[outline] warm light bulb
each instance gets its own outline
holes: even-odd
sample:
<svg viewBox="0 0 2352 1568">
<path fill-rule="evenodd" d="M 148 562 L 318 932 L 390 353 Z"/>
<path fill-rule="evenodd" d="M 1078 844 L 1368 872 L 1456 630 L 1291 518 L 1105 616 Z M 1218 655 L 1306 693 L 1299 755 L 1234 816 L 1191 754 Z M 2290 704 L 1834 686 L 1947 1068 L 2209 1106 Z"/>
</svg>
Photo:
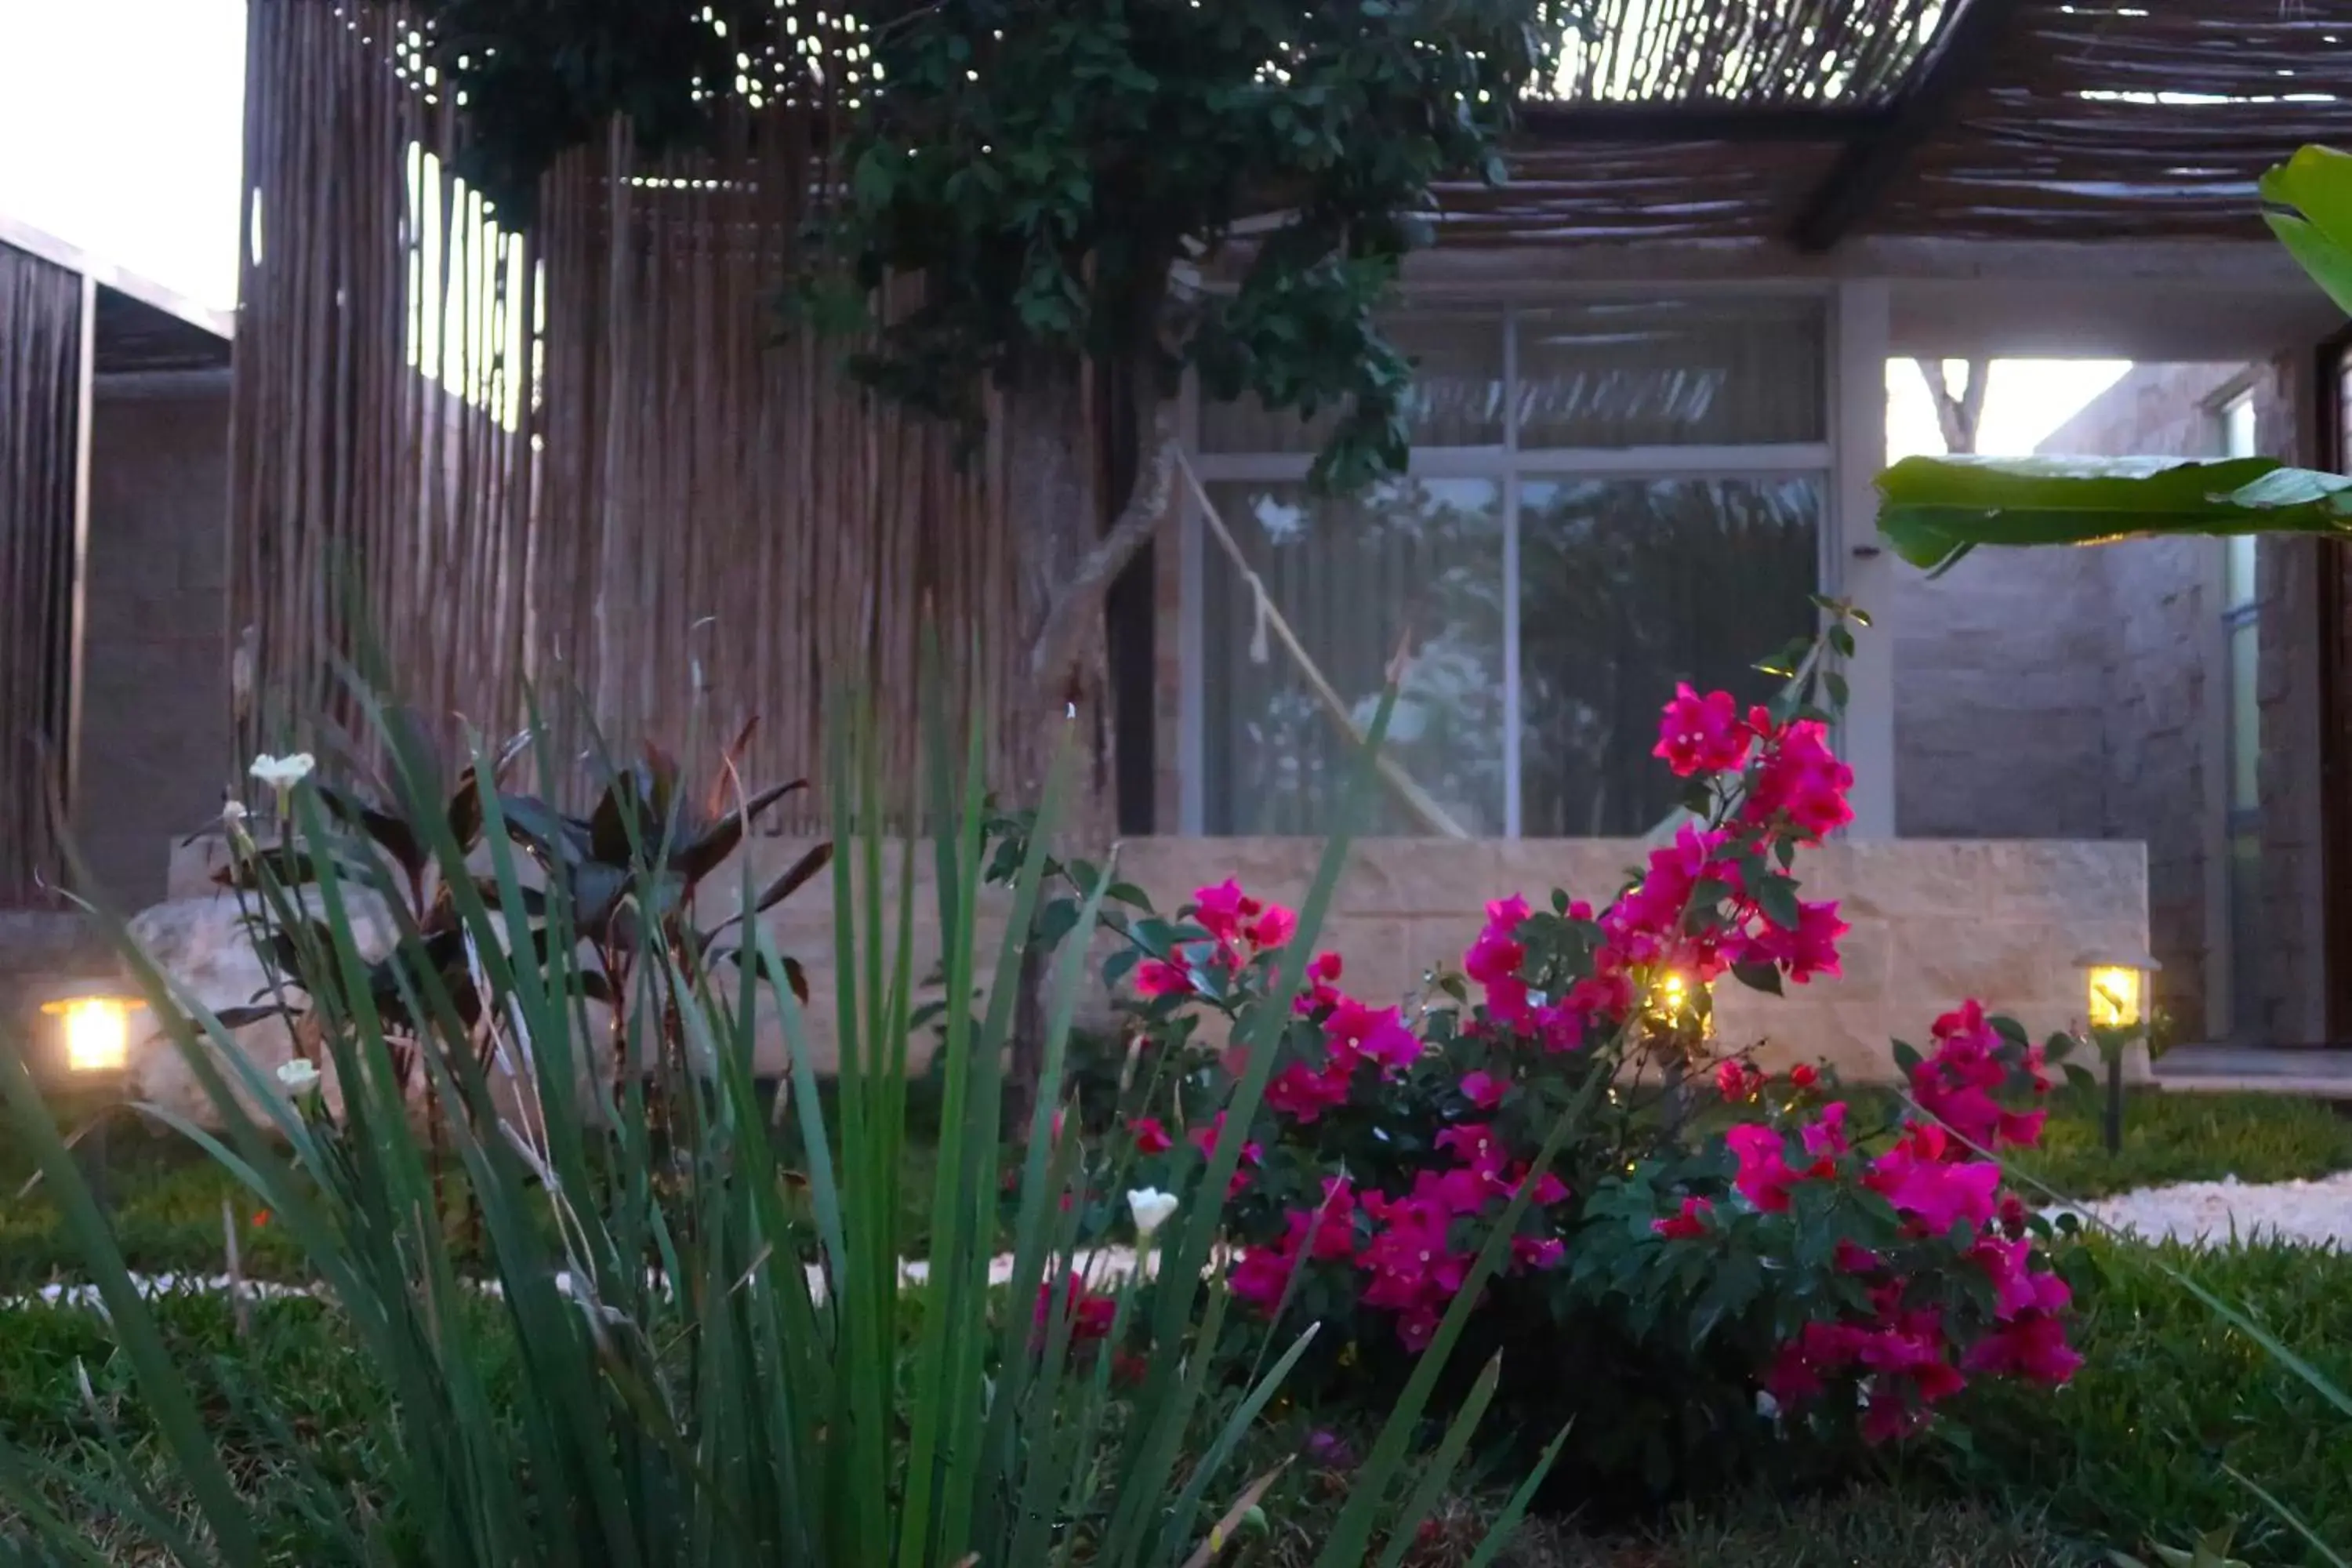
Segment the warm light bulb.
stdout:
<svg viewBox="0 0 2352 1568">
<path fill-rule="evenodd" d="M 2142 973 L 2138 969 L 2122 965 L 2095 965 L 2088 970 L 2087 1019 L 2093 1027 L 2103 1029 L 2127 1029 L 2138 1026 L 2142 1016 Z"/>
<path fill-rule="evenodd" d="M 1687 1000 L 1687 986 L 1685 978 L 1678 973 L 1669 972 L 1660 978 L 1657 988 L 1658 1006 L 1668 1015 L 1676 1015 L 1683 1011 Z"/>
<path fill-rule="evenodd" d="M 76 1073 L 119 1072 L 127 1066 L 130 1003 L 118 997 L 86 996 L 45 1005 L 43 1011 L 62 1019 L 67 1050 L 66 1056 L 68 1069 Z"/>
</svg>

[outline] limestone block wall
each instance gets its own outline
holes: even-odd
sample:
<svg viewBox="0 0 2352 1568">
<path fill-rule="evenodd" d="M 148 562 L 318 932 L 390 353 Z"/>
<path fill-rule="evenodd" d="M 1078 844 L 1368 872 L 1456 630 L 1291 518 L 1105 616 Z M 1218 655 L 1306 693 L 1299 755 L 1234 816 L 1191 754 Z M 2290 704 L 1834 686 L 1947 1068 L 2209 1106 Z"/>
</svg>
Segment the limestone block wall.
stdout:
<svg viewBox="0 0 2352 1568">
<path fill-rule="evenodd" d="M 1925 1040 L 1935 1016 L 1972 996 L 2018 1017 L 2038 1035 L 2080 1025 L 2083 981 L 2075 962 L 2089 953 L 2144 950 L 2148 939 L 2144 847 L 2134 842 L 1896 840 L 1829 845 L 1798 860 L 1808 898 L 1836 898 L 1853 930 L 1844 943 L 1844 972 L 1770 998 L 1727 982 L 1717 994 L 1720 1035 L 1742 1046 L 1762 1041 L 1768 1061 L 1828 1060 L 1856 1081 L 1892 1076 L 1891 1039 Z M 1369 999 L 1418 996 L 1432 968 L 1456 966 L 1491 900 L 1517 891 L 1538 904 L 1557 887 L 1597 902 L 1608 900 L 1645 857 L 1636 842 L 1591 839 L 1496 841 L 1389 838 L 1360 841 L 1337 889 L 1323 943 L 1343 954 L 1349 987 Z M 1315 839 L 1155 837 L 1129 840 L 1120 849 L 1119 872 L 1171 911 L 1196 887 L 1235 876 L 1252 894 L 1297 905 L 1307 896 L 1322 848 Z M 834 1063 L 836 990 L 829 967 L 835 932 L 829 877 L 800 891 L 766 921 L 777 947 L 810 967 L 812 1043 L 825 1068 Z M 917 854 L 916 973 L 929 973 L 939 954 L 929 851 Z M 755 887 L 800 857 L 809 840 L 756 837 L 747 848 Z M 215 853 L 200 843 L 175 858 L 175 899 L 218 898 L 203 880 Z M 761 1068 L 780 1071 L 785 1061 L 782 1023 L 771 1015 L 759 1027 Z M 722 915 L 734 902 L 740 865 L 706 888 L 706 916 Z M 993 895 L 983 901 L 982 958 L 992 962 L 1005 900 Z"/>
</svg>

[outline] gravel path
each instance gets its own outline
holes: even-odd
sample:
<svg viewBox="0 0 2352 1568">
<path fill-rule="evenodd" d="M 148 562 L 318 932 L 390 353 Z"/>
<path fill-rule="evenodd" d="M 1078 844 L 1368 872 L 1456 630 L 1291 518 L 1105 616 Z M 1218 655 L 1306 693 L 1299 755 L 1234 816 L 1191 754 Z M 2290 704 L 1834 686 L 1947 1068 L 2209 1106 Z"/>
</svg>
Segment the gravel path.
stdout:
<svg viewBox="0 0 2352 1568">
<path fill-rule="evenodd" d="M 2143 1189 L 2081 1205 L 2078 1211 L 2149 1240 L 2171 1239 L 2209 1246 L 2226 1246 L 2233 1237 L 2252 1241 L 2256 1237 L 2352 1249 L 2352 1171 L 2318 1179 L 2246 1184 L 2234 1178 Z"/>
</svg>

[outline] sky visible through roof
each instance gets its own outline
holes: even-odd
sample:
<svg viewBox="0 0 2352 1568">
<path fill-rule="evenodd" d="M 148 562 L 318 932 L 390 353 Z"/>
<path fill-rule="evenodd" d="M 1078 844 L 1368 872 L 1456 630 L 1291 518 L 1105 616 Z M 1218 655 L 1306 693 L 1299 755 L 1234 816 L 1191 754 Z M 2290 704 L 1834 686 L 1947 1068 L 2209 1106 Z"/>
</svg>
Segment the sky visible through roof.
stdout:
<svg viewBox="0 0 2352 1568">
<path fill-rule="evenodd" d="M 0 0 L 0 212 L 207 306 L 227 310 L 235 305 L 244 56 L 244 0 Z M 2113 362 L 2010 362 L 1995 367 L 1979 444 L 1988 453 L 2024 453 L 2117 377 L 2125 367 Z M 1906 361 L 1889 365 L 1889 456 L 1941 450 L 1934 412 L 1916 373 Z"/>
</svg>

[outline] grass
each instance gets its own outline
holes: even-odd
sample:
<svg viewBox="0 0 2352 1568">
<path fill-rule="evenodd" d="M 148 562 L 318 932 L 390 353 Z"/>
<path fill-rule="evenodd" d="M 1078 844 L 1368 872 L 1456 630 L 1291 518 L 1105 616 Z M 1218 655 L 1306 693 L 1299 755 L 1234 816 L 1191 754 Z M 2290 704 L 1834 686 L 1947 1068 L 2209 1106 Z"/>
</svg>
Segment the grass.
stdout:
<svg viewBox="0 0 2352 1568">
<path fill-rule="evenodd" d="M 2307 1098 L 2246 1093 L 2203 1093 L 2140 1089 L 2127 1090 L 2124 1149 L 2113 1156 L 2104 1148 L 2099 1093 L 2069 1087 L 2053 1092 L 2047 1103 L 2049 1116 L 2037 1149 L 2001 1152 L 2006 1164 L 2072 1199 L 2091 1200 L 2148 1186 L 2235 1177 L 2250 1184 L 2315 1178 L 2352 1168 L 2352 1116 L 2341 1115 L 2327 1102 Z M 1863 1123 L 1898 1119 L 1905 1108 L 1893 1091 L 1864 1087 L 1845 1092 Z"/>
<path fill-rule="evenodd" d="M 2201 1253 L 2095 1243 L 2100 1279 L 2083 1291 L 2074 1336 L 2088 1363 L 2060 1393 L 1984 1386 L 1958 1411 L 1967 1438 L 1914 1453 L 1885 1485 L 1815 1498 L 1748 1497 L 1676 1511 L 1640 1530 L 1589 1534 L 1559 1521 L 1538 1522 L 1500 1562 L 1507 1568 L 2028 1568 L 2101 1562 L 2106 1546 L 2137 1550 L 2235 1524 L 2240 1553 L 2257 1565 L 2320 1563 L 2221 1469 L 2226 1463 L 2254 1478 L 2305 1514 L 2329 1540 L 2352 1542 L 2352 1423 L 2151 1266 L 2158 1257 L 2234 1301 L 2329 1376 L 2352 1386 L 2352 1256 L 2277 1246 Z M 264 1386 L 282 1430 L 215 1398 L 210 1407 L 238 1461 L 235 1472 L 299 1559 L 305 1528 L 294 1505 L 296 1464 L 312 1463 L 360 1497 L 383 1483 L 392 1429 L 373 1373 L 349 1348 L 332 1311 L 313 1301 L 256 1303 L 242 1332 L 218 1296 L 167 1297 L 160 1311 L 173 1348 L 200 1365 L 234 1364 Z M 114 1427 L 134 1453 L 152 1446 L 140 1403 L 101 1316 L 89 1311 L 30 1309 L 0 1312 L 0 1436 L 60 1459 Z M 1269 1528 L 1236 1563 L 1275 1568 L 1309 1562 L 1345 1483 L 1303 1477 L 1269 1509 Z M 1493 1500 L 1457 1498 L 1407 1562 L 1414 1568 L 1448 1568 L 1465 1563 Z M 1268 1451 L 1268 1463 L 1298 1447 L 1295 1430 Z"/>
<path fill-rule="evenodd" d="M 2339 1550 L 2352 1546 L 2352 1420 L 2271 1358 L 2263 1348 L 2217 1318 L 2154 1265 L 2160 1259 L 2232 1303 L 2342 1388 L 2352 1388 L 2352 1253 L 2273 1245 L 2201 1252 L 2095 1243 L 2104 1279 L 2083 1293 L 2073 1335 L 2087 1363 L 2055 1396 L 1988 1385 L 1969 1401 L 1973 1451 L 1956 1450 L 1946 1459 L 1951 1479 L 1977 1494 L 2045 1511 L 2054 1529 L 2137 1548 L 2153 1537 L 2179 1546 L 2201 1531 L 2236 1523 L 2239 1554 L 2256 1563 L 2319 1563 L 2325 1561 L 2267 1516 L 2261 1503 L 2222 1469 L 2226 1464 L 2252 1478 L 2298 1511 Z"/>
<path fill-rule="evenodd" d="M 2091 1560 L 2038 1520 L 2030 1503 L 1987 1503 L 1880 1488 L 1789 1501 L 1761 1495 L 1679 1510 L 1643 1530 L 1590 1534 L 1562 1521 L 1535 1521 L 1496 1561 L 1496 1568 L 2052 1568 Z M 202 1294 L 163 1298 L 158 1319 L 176 1356 L 261 1376 L 274 1421 L 257 1420 L 225 1397 L 210 1403 L 240 1490 L 269 1521 L 272 1555 L 287 1561 L 327 1561 L 301 1512 L 301 1466 L 312 1467 L 359 1505 L 388 1484 L 396 1437 L 373 1371 L 351 1349 L 331 1310 L 310 1300 L 255 1303 L 242 1330 L 224 1299 Z M 52 1458 L 68 1460 L 87 1445 L 117 1442 L 169 1496 L 169 1468 L 102 1318 L 94 1312 L 42 1309 L 0 1312 L 0 1436 Z M 1347 1492 L 1344 1477 L 1299 1474 L 1269 1506 L 1267 1526 L 1230 1560 L 1237 1568 L 1300 1568 L 1313 1561 Z M 1469 1561 L 1496 1507 L 1493 1495 L 1454 1497 L 1406 1555 L 1407 1568 L 1459 1568 Z M 1287 1439 L 1269 1433 L 1250 1473 L 1272 1467 Z M 519 1374 L 510 1363 L 488 1369 L 494 1385 Z"/>
<path fill-rule="evenodd" d="M 240 1272 L 252 1279 L 293 1281 L 311 1276 L 299 1251 L 239 1181 L 181 1136 L 88 1094 L 57 1096 L 58 1123 L 68 1134 L 108 1113 L 104 1169 L 113 1220 L 128 1265 L 138 1273 L 218 1276 L 226 1269 L 225 1219 L 236 1228 Z M 85 1278 L 81 1256 L 21 1150 L 9 1141 L 0 1146 L 0 1294 L 3 1299 L 56 1280 Z M 906 1204 L 900 1231 L 919 1256 L 928 1239 L 937 1127 L 919 1105 L 904 1155 Z M 798 1139 L 789 1119 L 782 1133 L 789 1161 Z"/>
<path fill-rule="evenodd" d="M 2020 1171 L 2071 1197 L 2091 1199 L 2146 1186 L 2234 1176 L 2252 1184 L 2318 1176 L 2352 1167 L 2352 1118 L 2341 1115 L 2327 1102 L 2299 1097 L 2239 1093 L 2204 1093 L 2136 1089 L 2127 1094 L 2124 1149 L 2111 1156 L 2103 1146 L 2097 1096 L 2070 1088 L 2055 1095 L 2040 1148 L 2010 1159 Z"/>
</svg>

